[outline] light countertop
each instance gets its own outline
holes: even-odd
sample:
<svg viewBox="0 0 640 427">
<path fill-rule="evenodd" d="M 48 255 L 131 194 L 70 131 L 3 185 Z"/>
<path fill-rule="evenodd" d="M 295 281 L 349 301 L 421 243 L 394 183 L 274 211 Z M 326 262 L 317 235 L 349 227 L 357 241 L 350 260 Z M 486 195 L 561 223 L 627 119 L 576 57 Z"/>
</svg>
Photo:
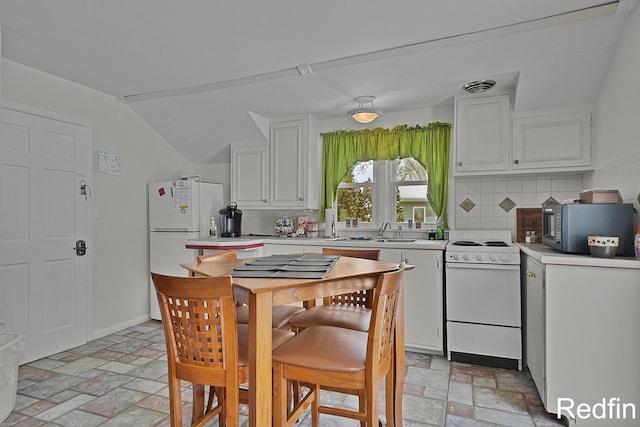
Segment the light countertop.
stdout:
<svg viewBox="0 0 640 427">
<path fill-rule="evenodd" d="M 515 243 L 524 253 L 532 257 L 543 264 L 570 265 L 581 266 L 619 268 L 640 269 L 640 261 L 632 257 L 599 258 L 588 255 L 581 255 L 567 254 L 556 251 L 542 244 L 535 244 Z"/>
<path fill-rule="evenodd" d="M 321 237 L 316 238 L 298 237 L 254 236 L 243 236 L 238 238 L 217 238 L 215 239 L 208 237 L 198 239 L 188 240 L 186 244 L 187 249 L 217 249 L 224 250 L 245 249 L 262 246 L 268 244 L 319 246 L 346 247 L 397 248 L 431 250 L 444 250 L 448 240 L 417 240 L 413 242 L 378 242 L 370 240 L 365 240 L 346 238 L 336 238 L 332 239 Z"/>
</svg>

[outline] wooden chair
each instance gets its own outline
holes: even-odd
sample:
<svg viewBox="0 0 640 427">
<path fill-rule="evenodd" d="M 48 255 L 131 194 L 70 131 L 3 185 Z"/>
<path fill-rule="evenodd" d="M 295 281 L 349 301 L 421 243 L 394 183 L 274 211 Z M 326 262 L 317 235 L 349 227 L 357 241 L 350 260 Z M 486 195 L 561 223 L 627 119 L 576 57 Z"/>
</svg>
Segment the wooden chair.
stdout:
<svg viewBox="0 0 640 427">
<path fill-rule="evenodd" d="M 368 291 L 356 291 L 351 293 L 327 297 L 323 299 L 323 304 L 311 307 L 289 320 L 292 330 L 298 332 L 310 326 L 321 325 L 333 326 L 362 331 L 368 331 L 371 316 L 372 292 Z M 345 249 L 323 248 L 322 255 L 338 255 L 375 260 L 379 260 L 380 254 L 380 249 Z"/>
<path fill-rule="evenodd" d="M 170 417 L 172 426 L 182 426 L 181 380 L 213 386 L 222 391 L 218 398 L 218 404 L 213 408 L 209 408 L 201 418 L 192 420 L 192 426 L 202 426 L 214 417 L 223 413 L 227 426 L 238 427 L 239 384 L 247 380 L 239 375 L 238 354 L 238 340 L 235 316 L 235 305 L 233 297 L 233 287 L 230 276 L 218 277 L 171 277 L 151 273 L 158 297 L 163 321 L 167 349 L 170 404 Z"/>
<path fill-rule="evenodd" d="M 193 383 L 193 403 L 192 426 L 202 426 L 214 417 L 219 416 L 219 425 L 238 426 L 238 402 L 248 403 L 248 391 L 239 386 L 248 382 L 249 351 L 248 347 L 249 325 L 238 325 L 235 318 L 235 304 L 233 300 L 233 287 L 230 276 L 212 277 L 174 277 L 151 273 L 160 305 L 167 348 L 171 423 L 173 427 L 182 426 L 181 395 L 180 379 Z M 276 348 L 294 336 L 293 332 L 272 328 L 272 348 Z M 204 385 L 211 385 L 206 410 L 204 406 Z M 217 406 L 213 408 L 213 399 L 216 394 L 218 398 Z"/>
<path fill-rule="evenodd" d="M 380 383 L 385 378 L 385 404 L 387 425 L 393 425 L 393 374 L 394 352 L 393 348 L 397 306 L 403 279 L 403 268 L 381 275 L 375 289 L 370 331 L 365 332 L 330 326 L 310 326 L 273 351 L 274 375 L 273 425 L 286 427 L 294 425 L 308 407 L 312 407 L 312 427 L 319 426 L 319 414 L 323 413 L 356 419 L 368 427 L 378 426 L 378 414 Z M 320 405 L 320 388 L 340 391 L 359 395 L 359 407 L 358 411 Z M 295 406 L 292 411 L 288 411 L 288 381 L 295 381 L 308 386 L 310 391 Z"/>
<path fill-rule="evenodd" d="M 228 260 L 238 260 L 237 255 L 235 251 L 229 250 L 230 251 L 225 251 L 213 253 L 210 254 L 197 256 L 197 263 L 217 261 Z"/>
<path fill-rule="evenodd" d="M 291 329 L 289 322 L 294 316 L 306 310 L 302 306 L 282 305 L 274 306 L 272 312 L 272 327 L 287 330 Z M 197 263 L 208 262 L 213 262 L 227 260 L 237 260 L 237 254 L 234 250 L 220 252 L 197 256 Z M 249 311 L 247 305 L 238 304 L 236 311 L 236 321 L 240 324 L 249 324 Z"/>
</svg>

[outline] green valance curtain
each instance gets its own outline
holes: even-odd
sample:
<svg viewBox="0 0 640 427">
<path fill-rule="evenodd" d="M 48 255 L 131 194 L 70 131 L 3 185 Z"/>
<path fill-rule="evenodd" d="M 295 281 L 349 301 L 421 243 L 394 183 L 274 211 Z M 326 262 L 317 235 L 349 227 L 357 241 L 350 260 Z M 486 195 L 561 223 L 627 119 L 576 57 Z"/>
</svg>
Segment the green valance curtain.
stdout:
<svg viewBox="0 0 640 427">
<path fill-rule="evenodd" d="M 331 207 L 336 197 L 337 187 L 353 164 L 358 161 L 377 160 L 390 160 L 398 158 L 413 157 L 427 169 L 428 185 L 428 199 L 435 213 L 446 223 L 451 124 L 435 122 L 425 126 L 409 127 L 405 125 L 397 126 L 390 130 L 381 128 L 349 131 L 339 131 L 323 134 L 323 175 L 320 213 L 323 217 L 325 209 Z"/>
</svg>

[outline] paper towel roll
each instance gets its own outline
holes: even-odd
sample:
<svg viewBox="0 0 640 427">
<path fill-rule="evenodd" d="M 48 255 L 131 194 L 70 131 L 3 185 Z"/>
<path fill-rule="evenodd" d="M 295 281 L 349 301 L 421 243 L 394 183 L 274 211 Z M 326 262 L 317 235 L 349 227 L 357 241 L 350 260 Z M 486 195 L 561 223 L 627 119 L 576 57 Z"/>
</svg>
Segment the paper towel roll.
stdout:
<svg viewBox="0 0 640 427">
<path fill-rule="evenodd" d="M 325 212 L 325 237 L 335 237 L 335 229 L 336 231 L 335 224 L 335 220 L 336 222 L 335 215 L 333 209 L 326 209 Z"/>
</svg>

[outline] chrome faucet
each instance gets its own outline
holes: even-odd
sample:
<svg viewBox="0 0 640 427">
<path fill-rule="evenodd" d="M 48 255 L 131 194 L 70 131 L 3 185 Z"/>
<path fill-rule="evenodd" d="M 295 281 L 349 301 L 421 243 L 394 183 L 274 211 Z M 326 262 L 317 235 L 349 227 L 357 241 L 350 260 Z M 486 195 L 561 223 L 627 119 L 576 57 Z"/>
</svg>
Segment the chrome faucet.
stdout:
<svg viewBox="0 0 640 427">
<path fill-rule="evenodd" d="M 384 233 L 387 229 L 387 228 L 391 227 L 391 223 L 388 221 L 384 221 L 379 228 L 378 233 L 378 238 L 384 238 Z"/>
</svg>

